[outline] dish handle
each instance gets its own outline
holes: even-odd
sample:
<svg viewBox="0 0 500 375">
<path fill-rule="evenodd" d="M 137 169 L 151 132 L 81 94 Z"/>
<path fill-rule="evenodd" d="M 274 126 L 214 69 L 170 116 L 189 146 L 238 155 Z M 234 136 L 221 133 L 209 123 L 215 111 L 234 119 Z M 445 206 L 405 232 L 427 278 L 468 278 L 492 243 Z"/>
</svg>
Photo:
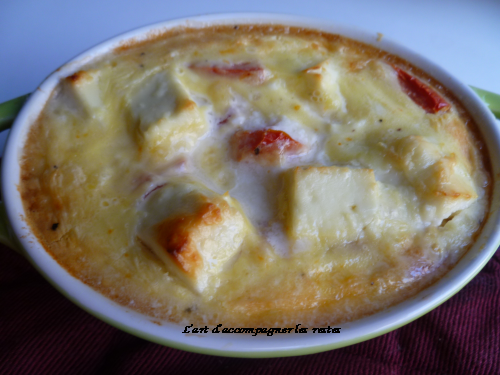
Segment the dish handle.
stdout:
<svg viewBox="0 0 500 375">
<path fill-rule="evenodd" d="M 480 98 L 489 108 L 494 115 L 499 121 L 500 119 L 500 95 L 472 86 L 470 86 L 470 87 Z"/>
<path fill-rule="evenodd" d="M 22 246 L 18 242 L 15 237 L 12 230 L 6 213 L 4 203 L 0 200 L 0 243 L 19 253 L 19 254 L 24 255 L 22 250 Z"/>
<path fill-rule="evenodd" d="M 29 96 L 29 94 L 27 94 L 0 104 L 0 131 L 6 130 L 10 128 L 15 118 Z M 5 245 L 22 255 L 23 255 L 22 247 L 18 242 L 11 228 L 5 209 L 4 203 L 0 200 L 0 243 Z"/>
<path fill-rule="evenodd" d="M 9 129 L 12 125 L 15 118 L 28 98 L 30 94 L 28 94 L 15 98 L 3 103 L 0 103 L 0 131 Z"/>
</svg>

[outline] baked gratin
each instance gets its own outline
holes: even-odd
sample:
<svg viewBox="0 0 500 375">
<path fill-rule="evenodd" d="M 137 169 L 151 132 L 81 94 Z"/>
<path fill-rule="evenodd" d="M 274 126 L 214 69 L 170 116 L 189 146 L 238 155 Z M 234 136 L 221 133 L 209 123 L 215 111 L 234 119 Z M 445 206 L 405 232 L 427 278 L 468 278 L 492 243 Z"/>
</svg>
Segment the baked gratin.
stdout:
<svg viewBox="0 0 500 375">
<path fill-rule="evenodd" d="M 341 36 L 290 27 L 235 25 L 198 29 L 178 28 L 144 41 L 125 44 L 61 80 L 32 129 L 23 152 L 21 190 L 27 214 L 26 220 L 47 251 L 71 274 L 118 303 L 159 320 L 238 326 L 271 326 L 277 324 L 337 324 L 371 314 L 406 299 L 437 280 L 459 260 L 475 240 L 488 213 L 491 181 L 485 147 L 473 122 L 456 98 L 436 81 L 398 57 Z"/>
</svg>

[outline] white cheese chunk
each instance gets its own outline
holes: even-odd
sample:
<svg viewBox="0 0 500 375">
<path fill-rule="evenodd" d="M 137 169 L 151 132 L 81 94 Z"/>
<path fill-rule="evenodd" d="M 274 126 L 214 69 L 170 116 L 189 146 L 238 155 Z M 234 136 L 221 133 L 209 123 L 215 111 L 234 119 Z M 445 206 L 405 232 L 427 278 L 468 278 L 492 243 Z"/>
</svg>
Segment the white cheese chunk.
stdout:
<svg viewBox="0 0 500 375">
<path fill-rule="evenodd" d="M 444 156 L 440 153 L 438 146 L 419 136 L 409 136 L 395 142 L 394 151 L 406 176 L 423 202 L 422 215 L 423 220 L 428 222 L 432 225 L 440 225 L 444 219 L 448 218 L 458 211 L 469 207 L 478 197 L 471 177 L 463 163 L 459 162 L 456 155 Z"/>
<path fill-rule="evenodd" d="M 399 161 L 402 165 L 408 179 L 413 183 L 418 183 L 422 176 L 418 175 L 427 168 L 435 163 L 443 157 L 438 147 L 434 144 L 428 141 L 423 137 L 419 136 L 409 136 L 398 140 L 394 144 L 394 149 Z"/>
<path fill-rule="evenodd" d="M 382 244 L 381 249 L 385 255 L 391 258 L 397 257 L 407 251 L 413 243 L 416 231 L 423 231 L 425 228 L 421 219 L 419 202 L 414 189 L 410 186 L 405 186 L 382 183 L 378 180 L 379 196 L 377 215 L 377 219 L 368 226 L 366 236 L 372 239 L 376 239 Z"/>
<path fill-rule="evenodd" d="M 153 158 L 160 160 L 169 159 L 180 154 L 188 152 L 193 149 L 200 137 L 208 131 L 208 125 L 203 111 L 192 99 L 188 91 L 173 73 L 166 71 L 161 71 L 143 82 L 130 100 L 130 108 L 132 115 L 138 126 L 139 141 Z"/>
<path fill-rule="evenodd" d="M 363 235 L 363 229 L 375 219 L 378 201 L 378 189 L 373 170 L 367 169 L 354 169 L 332 166 L 330 167 L 310 167 L 306 168 L 298 167 L 288 171 L 285 180 L 285 220 L 287 229 L 291 238 L 296 241 L 309 243 L 314 247 L 328 248 L 350 242 L 355 241 Z"/>
<path fill-rule="evenodd" d="M 318 103 L 324 111 L 333 110 L 340 110 L 345 112 L 345 101 L 340 91 L 338 82 L 339 76 L 338 69 L 330 58 L 312 67 L 305 69 L 302 73 L 305 83 L 304 87 L 306 91 L 305 93 L 311 101 L 312 100 Z"/>
<path fill-rule="evenodd" d="M 99 82 L 101 71 L 99 70 L 90 70 L 84 71 L 82 70 L 66 78 L 66 83 L 70 93 L 74 100 L 77 106 L 83 108 L 87 115 L 92 116 L 98 115 L 102 109 L 103 103 L 101 98 L 101 94 L 99 86 Z"/>
<path fill-rule="evenodd" d="M 226 194 L 221 196 L 193 184 L 170 184 L 153 192 L 147 199 L 145 210 L 147 214 L 138 231 L 138 236 L 142 243 L 161 259 L 169 271 L 180 279 L 191 289 L 200 293 L 206 290 L 214 290 L 217 286 L 217 277 L 238 252 L 249 229 L 247 222 L 240 210 L 238 203 Z"/>
<path fill-rule="evenodd" d="M 470 206 L 478 197 L 471 178 L 462 164 L 458 163 L 456 157 L 444 157 L 427 170 L 427 176 L 417 185 L 419 190 L 426 200 L 425 210 L 422 214 L 424 220 L 428 220 L 434 225 L 438 225 L 458 211 L 462 210 Z"/>
</svg>

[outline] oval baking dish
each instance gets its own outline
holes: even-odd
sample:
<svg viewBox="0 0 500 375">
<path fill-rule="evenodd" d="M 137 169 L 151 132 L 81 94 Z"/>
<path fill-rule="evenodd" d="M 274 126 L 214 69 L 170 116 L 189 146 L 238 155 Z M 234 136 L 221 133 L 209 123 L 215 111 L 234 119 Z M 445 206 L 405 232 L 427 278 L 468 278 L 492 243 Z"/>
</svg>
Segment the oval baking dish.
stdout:
<svg viewBox="0 0 500 375">
<path fill-rule="evenodd" d="M 369 339 L 388 332 L 412 321 L 441 304 L 457 292 L 479 272 L 496 250 L 500 242 L 500 235 L 497 230 L 500 220 L 498 209 L 500 204 L 497 177 L 500 172 L 500 135 L 494 118 L 486 106 L 472 90 L 426 59 L 384 38 L 380 40 L 373 34 L 325 22 L 297 17 L 260 14 L 229 14 L 198 17 L 165 22 L 136 30 L 112 39 L 89 50 L 63 66 L 46 79 L 29 99 L 16 119 L 5 150 L 2 167 L 2 190 L 7 217 L 4 228 L 3 242 L 15 248 L 30 260 L 39 271 L 59 290 L 74 302 L 95 316 L 123 330 L 158 343 L 185 350 L 209 354 L 248 357 L 264 357 L 308 354 L 341 347 Z M 217 334 L 217 323 L 211 320 L 204 332 L 191 333 L 185 320 L 178 323 L 166 320 L 159 321 L 150 315 L 141 313 L 128 306 L 123 306 L 108 298 L 75 277 L 58 263 L 43 247 L 38 237 L 25 220 L 27 215 L 20 191 L 23 148 L 29 138 L 30 127 L 35 123 L 57 85 L 69 77 L 81 80 L 81 68 L 113 50 L 128 49 L 158 35 L 182 27 L 197 29 L 214 26 L 230 26 L 241 27 L 247 25 L 311 29 L 331 34 L 337 34 L 372 46 L 408 62 L 442 85 L 457 98 L 477 125 L 488 150 L 492 176 L 491 203 L 487 220 L 472 246 L 453 268 L 437 281 L 410 298 L 369 316 L 334 326 L 340 328 L 339 333 L 327 335 L 316 334 L 309 324 L 303 324 L 302 328 L 308 327 L 308 332 L 300 333 L 300 324 L 287 325 L 292 331 L 286 334 L 268 334 L 262 330 L 259 334 Z M 208 286 L 204 280 L 193 282 L 192 286 L 198 293 Z M 252 147 L 253 158 L 265 149 L 262 140 L 258 148 Z M 158 188 L 154 187 L 143 195 L 158 194 L 164 185 L 157 184 Z M 254 72 L 258 68 L 240 65 L 237 69 Z M 201 63 L 193 67 L 206 74 L 206 67 Z M 254 79 L 255 73 L 247 73 L 242 79 Z M 60 224 L 50 222 L 51 229 L 55 231 Z M 436 100 L 437 110 L 446 105 Z M 264 72 L 255 79 L 262 80 L 266 77 Z M 231 209 L 238 206 L 227 200 Z M 360 185 L 368 177 L 360 176 Z M 230 327 L 224 323 L 219 330 Z M 412 77 L 399 73 L 411 81 Z M 220 203 L 221 207 L 226 207 L 227 203 Z M 340 170 L 335 173 L 348 173 Z"/>
</svg>

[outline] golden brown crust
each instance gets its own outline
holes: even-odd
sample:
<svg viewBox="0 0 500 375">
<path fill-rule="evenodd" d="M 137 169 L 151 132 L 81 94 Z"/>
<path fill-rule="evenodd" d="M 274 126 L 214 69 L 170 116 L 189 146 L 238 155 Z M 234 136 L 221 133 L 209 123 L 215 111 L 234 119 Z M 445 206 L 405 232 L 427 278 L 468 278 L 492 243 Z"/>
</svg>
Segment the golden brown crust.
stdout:
<svg viewBox="0 0 500 375">
<path fill-rule="evenodd" d="M 222 216 L 221 209 L 213 203 L 207 202 L 200 207 L 197 211 L 191 214 L 183 214 L 170 217 L 158 224 L 156 228 L 157 240 L 160 245 L 170 257 L 179 267 L 187 275 L 192 278 L 195 278 L 196 274 L 202 266 L 203 261 L 200 256 L 197 249 L 196 239 L 193 239 L 193 229 L 200 228 L 200 226 L 205 226 L 216 225 L 222 222 Z"/>
</svg>

